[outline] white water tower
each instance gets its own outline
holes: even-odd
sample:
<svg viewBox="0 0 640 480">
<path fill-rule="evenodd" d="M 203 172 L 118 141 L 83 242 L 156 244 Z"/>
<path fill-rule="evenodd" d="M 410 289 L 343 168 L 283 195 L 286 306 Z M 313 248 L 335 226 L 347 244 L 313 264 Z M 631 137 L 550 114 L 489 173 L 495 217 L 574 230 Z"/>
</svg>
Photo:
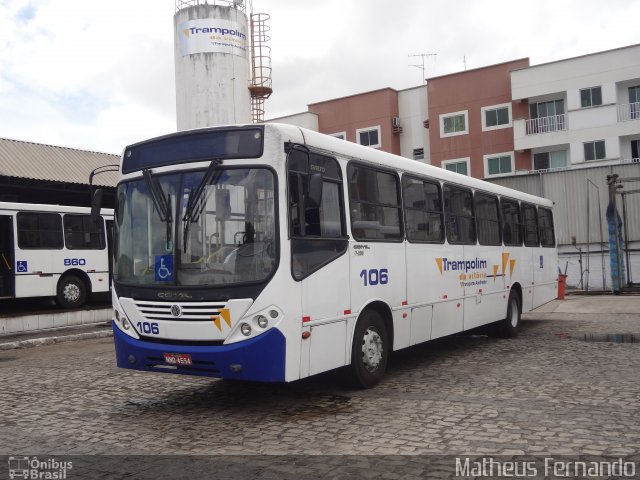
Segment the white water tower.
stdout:
<svg viewBox="0 0 640 480">
<path fill-rule="evenodd" d="M 177 129 L 182 130 L 219 125 L 252 123 L 252 111 L 250 86 L 251 38 L 243 0 L 176 0 L 176 11 L 174 21 Z"/>
</svg>

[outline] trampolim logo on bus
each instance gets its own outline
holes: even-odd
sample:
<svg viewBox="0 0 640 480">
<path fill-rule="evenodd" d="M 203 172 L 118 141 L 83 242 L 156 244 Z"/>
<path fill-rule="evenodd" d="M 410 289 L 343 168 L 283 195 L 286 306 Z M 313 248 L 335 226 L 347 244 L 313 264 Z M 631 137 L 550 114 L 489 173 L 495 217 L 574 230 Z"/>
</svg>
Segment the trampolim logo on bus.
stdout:
<svg viewBox="0 0 640 480">
<path fill-rule="evenodd" d="M 508 266 L 509 270 L 509 277 L 511 278 L 516 264 L 516 260 L 510 257 L 510 253 L 504 252 L 502 255 L 502 261 L 501 265 L 493 264 L 489 272 L 488 263 L 486 259 L 475 258 L 471 260 L 450 259 L 445 257 L 439 257 L 435 258 L 438 269 L 441 275 L 447 272 L 460 272 L 459 277 L 462 286 L 482 285 L 487 283 L 487 278 L 493 278 L 495 283 L 497 277 L 505 277 Z"/>
<path fill-rule="evenodd" d="M 217 315 L 211 315 L 210 319 L 211 318 L 216 326 L 221 333 L 222 331 L 221 317 L 230 328 L 231 326 L 230 311 L 226 308 L 222 308 Z"/>
</svg>

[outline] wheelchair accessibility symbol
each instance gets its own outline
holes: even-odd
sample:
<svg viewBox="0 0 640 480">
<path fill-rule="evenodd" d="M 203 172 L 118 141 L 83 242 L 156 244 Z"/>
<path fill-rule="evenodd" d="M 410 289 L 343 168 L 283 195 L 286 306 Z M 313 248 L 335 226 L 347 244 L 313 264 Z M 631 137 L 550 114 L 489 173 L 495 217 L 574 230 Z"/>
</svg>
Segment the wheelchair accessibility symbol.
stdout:
<svg viewBox="0 0 640 480">
<path fill-rule="evenodd" d="M 174 280 L 173 265 L 173 255 L 160 255 L 155 257 L 155 281 L 167 282 L 171 282 Z"/>
<path fill-rule="evenodd" d="M 17 261 L 17 265 L 16 270 L 17 273 L 27 273 L 28 271 L 28 262 L 26 261 Z"/>
</svg>

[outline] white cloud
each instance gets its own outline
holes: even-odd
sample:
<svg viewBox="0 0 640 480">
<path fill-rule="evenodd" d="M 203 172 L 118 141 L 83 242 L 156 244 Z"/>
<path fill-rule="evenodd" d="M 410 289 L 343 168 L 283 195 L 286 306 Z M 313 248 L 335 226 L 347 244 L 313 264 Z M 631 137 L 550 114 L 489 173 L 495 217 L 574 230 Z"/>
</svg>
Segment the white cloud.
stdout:
<svg viewBox="0 0 640 480">
<path fill-rule="evenodd" d="M 306 104 L 384 87 L 400 89 L 422 84 L 422 71 L 409 65 L 421 62 L 410 54 L 438 53 L 425 59 L 425 76 L 432 77 L 464 69 L 464 59 L 469 69 L 529 56 L 533 65 L 637 43 L 634 19 L 640 18 L 640 2 L 610 0 L 604 9 L 600 0 L 578 0 L 523 2 L 500 0 L 450 2 L 443 0 L 390 2 L 386 0 L 254 0 L 254 11 L 270 14 L 274 94 L 265 103 L 267 118 L 304 111 Z M 173 18 L 175 2 L 171 0 L 111 0 L 107 2 L 89 2 L 85 0 L 0 0 L 0 136 L 120 153 L 125 144 L 175 129 L 175 86 L 173 48 Z"/>
</svg>

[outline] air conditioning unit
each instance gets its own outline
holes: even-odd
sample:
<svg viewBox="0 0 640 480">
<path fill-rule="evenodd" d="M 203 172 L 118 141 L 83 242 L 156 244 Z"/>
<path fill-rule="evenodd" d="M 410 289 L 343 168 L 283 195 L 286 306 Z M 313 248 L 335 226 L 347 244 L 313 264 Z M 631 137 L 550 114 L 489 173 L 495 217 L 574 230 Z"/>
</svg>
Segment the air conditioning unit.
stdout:
<svg viewBox="0 0 640 480">
<path fill-rule="evenodd" d="M 392 127 L 395 128 L 400 128 L 400 121 L 399 117 L 392 117 Z"/>
</svg>

